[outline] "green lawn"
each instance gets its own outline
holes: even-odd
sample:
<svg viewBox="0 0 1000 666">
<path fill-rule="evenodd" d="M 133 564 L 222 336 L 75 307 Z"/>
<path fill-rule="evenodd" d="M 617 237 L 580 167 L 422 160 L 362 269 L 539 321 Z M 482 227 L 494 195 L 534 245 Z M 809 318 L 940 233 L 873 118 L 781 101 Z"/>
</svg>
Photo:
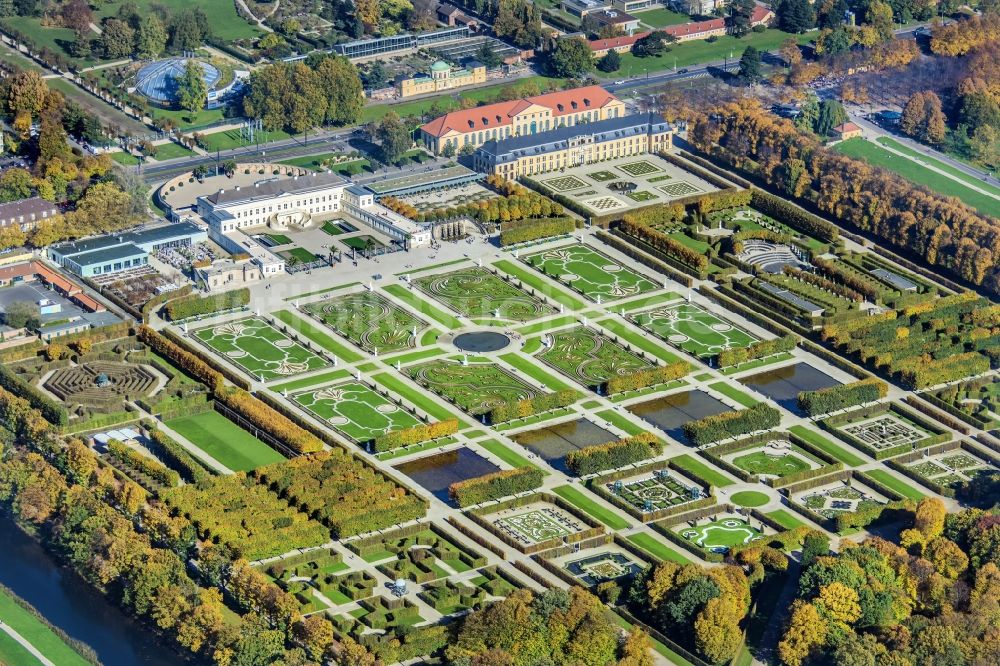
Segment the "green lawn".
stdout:
<svg viewBox="0 0 1000 666">
<path fill-rule="evenodd" d="M 645 432 L 645 428 L 632 422 L 614 410 L 605 410 L 607 411 L 597 412 L 595 415 L 602 418 L 629 435 L 636 435 L 642 432 Z"/>
<path fill-rule="evenodd" d="M 730 498 L 733 503 L 742 507 L 758 507 L 767 504 L 770 498 L 767 494 L 757 491 L 741 491 L 733 494 Z"/>
<path fill-rule="evenodd" d="M 749 395 L 737 389 L 724 380 L 708 386 L 708 387 L 733 400 L 744 407 L 752 407 L 760 402 Z"/>
<path fill-rule="evenodd" d="M 692 474 L 716 487 L 725 487 L 736 483 L 730 480 L 712 467 L 686 453 L 669 460 L 679 468 Z"/>
<path fill-rule="evenodd" d="M 184 157 L 189 157 L 195 154 L 193 151 L 177 143 L 171 142 L 155 146 L 156 152 L 154 159 L 159 161 Z"/>
<path fill-rule="evenodd" d="M 182 129 L 203 127 L 224 120 L 224 110 L 220 108 L 214 109 L 204 109 L 194 114 L 187 110 L 158 108 L 151 108 L 150 115 L 154 120 L 160 118 L 172 120 Z"/>
<path fill-rule="evenodd" d="M 75 39 L 74 31 L 70 28 L 42 26 L 41 17 L 29 16 L 8 16 L 3 18 L 3 23 L 32 40 L 37 49 L 45 48 L 55 53 L 59 53 L 69 60 L 82 66 L 92 66 L 102 61 L 89 56 L 82 58 L 72 58 L 67 48 Z M 99 36 L 95 33 L 90 34 L 95 39 Z"/>
<path fill-rule="evenodd" d="M 658 539 L 647 533 L 641 532 L 626 537 L 627 539 L 646 552 L 652 555 L 662 561 L 669 561 L 681 564 L 688 564 L 692 561 L 680 553 L 670 548 Z"/>
<path fill-rule="evenodd" d="M 426 301 L 420 298 L 411 291 L 401 285 L 395 284 L 384 287 L 384 291 L 388 293 L 417 311 L 435 320 L 450 329 L 455 329 L 463 326 L 462 322 L 455 317 L 435 307 Z"/>
<path fill-rule="evenodd" d="M 855 467 L 865 464 L 865 460 L 839 446 L 823 436 L 801 425 L 793 425 L 788 430 L 802 439 L 848 466 Z"/>
<path fill-rule="evenodd" d="M 518 279 L 528 287 L 532 288 L 574 311 L 581 310 L 587 307 L 585 303 L 575 297 L 556 288 L 535 272 L 507 260 L 502 260 L 494 263 L 496 268 Z"/>
<path fill-rule="evenodd" d="M 534 379 L 548 388 L 553 391 L 572 389 L 573 387 L 569 384 L 544 371 L 537 362 L 523 357 L 514 352 L 500 355 L 500 359 L 507 363 L 522 373 Z"/>
<path fill-rule="evenodd" d="M 262 144 L 269 142 L 286 139 L 292 136 L 286 132 L 279 130 L 273 132 L 261 131 L 257 133 L 254 142 L 248 142 L 241 137 L 240 129 L 232 129 L 203 135 L 202 140 L 205 149 L 210 152 L 218 150 L 227 150 L 247 145 Z M 198 124 L 196 121 L 190 124 Z"/>
<path fill-rule="evenodd" d="M 395 375 L 387 372 L 371 376 L 371 379 L 400 396 L 437 420 L 445 420 L 456 417 L 453 413 L 444 407 L 436 396 L 430 396 L 417 389 L 411 388 Z"/>
<path fill-rule="evenodd" d="M 217 412 L 211 411 L 192 416 L 182 417 L 165 422 L 166 425 L 197 446 L 223 465 L 234 471 L 248 471 L 264 465 L 284 461 L 283 456 Z"/>
<path fill-rule="evenodd" d="M 791 513 L 782 509 L 764 514 L 766 515 L 786 529 L 790 530 L 800 526 L 806 525 L 806 523 Z"/>
<path fill-rule="evenodd" d="M 628 301 L 615 305 L 615 310 L 623 309 L 628 312 L 629 311 L 636 310 L 680 299 L 681 295 L 671 292 L 661 293 Z"/>
<path fill-rule="evenodd" d="M 344 369 L 340 369 L 325 373 L 319 374 L 313 376 L 276 385 L 269 387 L 274 391 L 279 393 L 286 390 L 290 392 L 320 384 L 327 383 L 350 376 L 350 372 Z"/>
<path fill-rule="evenodd" d="M 526 458 L 503 444 L 499 441 L 494 439 L 488 439 L 476 442 L 476 443 L 511 466 L 516 468 L 527 467 L 537 467 Z"/>
<path fill-rule="evenodd" d="M 877 143 L 916 158 L 967 183 L 994 194 L 1000 197 L 1000 188 L 999 188 L 942 161 L 921 153 L 890 137 L 881 136 L 876 139 Z"/>
<path fill-rule="evenodd" d="M 646 73 L 656 73 L 673 68 L 676 63 L 677 68 L 723 60 L 731 55 L 730 61 L 738 61 L 747 46 L 752 45 L 763 51 L 775 50 L 791 35 L 776 29 L 769 29 L 762 33 L 751 33 L 745 37 L 738 38 L 726 35 L 713 42 L 698 40 L 673 45 L 671 50 L 658 57 L 639 58 L 629 52 L 621 56 L 621 67 L 617 72 L 607 75 L 607 78 L 618 78 L 623 75 L 634 76 Z M 808 42 L 812 35 L 801 35 L 796 37 L 800 43 Z"/>
<path fill-rule="evenodd" d="M 48 659 L 59 666 L 86 666 L 90 663 L 84 659 L 48 627 L 31 613 L 17 604 L 13 598 L 0 589 L 0 620 L 18 633 Z M 0 663 L 16 666 L 25 665 L 37 666 L 39 661 L 5 632 L 0 632 L 4 640 L 0 641 Z"/>
<path fill-rule="evenodd" d="M 572 486 L 566 485 L 552 489 L 554 493 L 603 523 L 613 530 L 627 529 L 631 525 L 614 511 L 598 504 L 584 493 Z"/>
<path fill-rule="evenodd" d="M 236 11 L 235 4 L 226 0 L 198 0 L 197 5 L 208 15 L 211 32 L 214 36 L 225 41 L 230 41 L 243 38 L 251 38 L 261 34 L 260 30 L 241 18 Z M 169 10 L 172 14 L 176 15 L 193 6 L 190 0 L 133 0 L 143 16 L 152 11 L 152 7 L 161 6 Z M 102 4 L 94 13 L 96 22 L 101 18 L 116 15 L 123 2 L 116 0 Z"/>
<path fill-rule="evenodd" d="M 139 164 L 139 158 L 133 154 L 122 151 L 116 151 L 109 154 L 112 160 L 125 166 L 134 166 Z"/>
<path fill-rule="evenodd" d="M 658 8 L 646 11 L 634 12 L 633 16 L 638 19 L 643 23 L 654 28 L 659 28 L 686 23 L 692 20 L 690 16 L 663 8 Z"/>
<path fill-rule="evenodd" d="M 566 315 L 528 325 L 517 329 L 518 332 L 524 335 L 530 335 L 563 326 L 575 323 L 577 318 L 571 315 Z"/>
<path fill-rule="evenodd" d="M 635 331 L 622 321 L 615 319 L 606 319 L 597 323 L 611 333 L 616 335 L 631 346 L 642 350 L 660 359 L 666 363 L 672 363 L 678 361 L 679 357 L 668 351 L 658 343 L 646 336 Z"/>
<path fill-rule="evenodd" d="M 983 214 L 1000 218 L 1000 199 L 974 190 L 961 183 L 944 176 L 929 168 L 921 165 L 909 158 L 894 154 L 876 144 L 861 138 L 855 138 L 836 144 L 835 149 L 843 154 L 889 170 L 912 182 L 943 195 L 956 197 Z"/>
<path fill-rule="evenodd" d="M 308 321 L 298 317 L 288 310 L 283 310 L 272 313 L 274 317 L 286 324 L 292 329 L 343 360 L 352 363 L 362 361 L 365 357 L 343 345 Z"/>
<path fill-rule="evenodd" d="M 0 44 L 0 61 L 11 63 L 24 70 L 42 73 L 49 73 L 45 69 L 40 66 L 34 61 L 18 52 L 5 44 Z"/>
<path fill-rule="evenodd" d="M 446 353 L 445 351 L 437 347 L 427 348 L 411 352 L 383 358 L 384 362 L 394 365 L 398 362 L 401 364 L 405 364 L 429 358 L 432 358 Z"/>
<path fill-rule="evenodd" d="M 887 470 L 877 469 L 865 472 L 868 476 L 898 493 L 907 498 L 915 501 L 919 501 L 927 495 L 920 491 L 891 474 Z"/>
</svg>

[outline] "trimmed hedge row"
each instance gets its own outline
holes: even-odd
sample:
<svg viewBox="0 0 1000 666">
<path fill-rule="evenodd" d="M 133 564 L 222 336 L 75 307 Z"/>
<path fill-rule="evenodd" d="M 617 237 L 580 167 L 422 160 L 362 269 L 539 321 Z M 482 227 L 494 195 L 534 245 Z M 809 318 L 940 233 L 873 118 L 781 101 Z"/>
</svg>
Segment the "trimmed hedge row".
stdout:
<svg viewBox="0 0 1000 666">
<path fill-rule="evenodd" d="M 533 467 L 523 467 L 510 470 L 503 470 L 490 474 L 454 483 L 449 486 L 449 497 L 460 507 L 465 507 L 539 488 L 542 484 L 544 475 L 541 469 Z"/>
<path fill-rule="evenodd" d="M 163 307 L 168 318 L 173 321 L 204 315 L 245 306 L 250 302 L 250 292 L 248 288 L 240 289 L 206 296 L 190 295 L 170 301 Z"/>
<path fill-rule="evenodd" d="M 680 272 L 664 262 L 643 252 L 621 239 L 602 231 L 597 231 L 597 238 L 601 241 L 633 259 L 659 273 L 663 274 L 689 288 L 693 286 L 693 280 L 690 276 Z"/>
<path fill-rule="evenodd" d="M 323 450 L 323 442 L 317 437 L 296 424 L 290 419 L 272 408 L 243 389 L 232 387 L 216 393 L 216 400 L 222 404 L 237 412 L 256 427 L 277 439 L 297 453 L 311 453 Z"/>
<path fill-rule="evenodd" d="M 552 393 L 547 393 L 530 398 L 516 401 L 505 401 L 494 406 L 489 413 L 489 417 L 492 423 L 500 423 L 517 418 L 523 418 L 569 405 L 576 401 L 579 397 L 577 391 L 570 388 Z"/>
<path fill-rule="evenodd" d="M 576 475 L 582 476 L 621 467 L 659 455 L 662 451 L 662 441 L 650 432 L 643 432 L 636 435 L 601 445 L 571 451 L 566 456 L 567 467 Z"/>
<path fill-rule="evenodd" d="M 667 365 L 644 370 L 640 370 L 623 375 L 616 375 L 604 383 L 604 391 L 606 395 L 629 391 L 641 390 L 650 386 L 667 383 L 685 376 L 691 367 L 684 361 L 678 361 Z"/>
<path fill-rule="evenodd" d="M 760 212 L 773 218 L 801 232 L 815 237 L 824 242 L 835 242 L 839 236 L 839 231 L 837 227 L 823 219 L 798 207 L 786 200 L 754 187 L 751 191 L 751 206 Z"/>
<path fill-rule="evenodd" d="M 914 450 L 914 443 L 905 443 L 886 449 L 879 450 L 840 429 L 839 426 L 856 421 L 867 419 L 883 414 L 893 412 L 906 419 L 913 421 L 933 434 L 915 443 L 917 448 L 921 449 L 951 440 L 951 434 L 926 422 L 913 413 L 906 411 L 900 406 L 893 403 L 881 403 L 831 417 L 818 422 L 822 428 L 831 432 L 839 438 L 876 459 L 881 460 L 899 455 Z"/>
<path fill-rule="evenodd" d="M 178 443 L 165 433 L 156 429 L 148 430 L 149 437 L 156 447 L 159 455 L 164 458 L 169 465 L 179 470 L 181 476 L 186 482 L 197 483 L 210 479 L 212 475 L 186 450 Z"/>
<path fill-rule="evenodd" d="M 712 443 L 724 439 L 761 430 L 769 430 L 775 428 L 779 425 L 781 417 L 779 410 L 764 403 L 759 403 L 749 408 L 711 416 L 685 423 L 683 429 L 686 437 L 695 445 L 702 445 Z"/>
<path fill-rule="evenodd" d="M 799 392 L 797 399 L 799 408 L 809 416 L 825 414 L 843 409 L 877 401 L 888 396 L 888 385 L 882 380 L 875 378 L 869 378 L 846 384 L 842 384 L 816 390 Z"/>
<path fill-rule="evenodd" d="M 458 431 L 459 427 L 458 420 L 453 418 L 430 424 L 422 424 L 403 429 L 388 432 L 375 438 L 372 445 L 373 452 L 382 452 L 451 435 Z"/>
<path fill-rule="evenodd" d="M 500 246 L 506 246 L 533 240 L 572 233 L 576 228 L 575 220 L 567 217 L 549 220 L 541 220 L 521 225 L 508 229 L 502 229 L 500 235 Z"/>
<path fill-rule="evenodd" d="M 662 253 L 667 257 L 676 261 L 682 265 L 694 270 L 701 274 L 707 270 L 709 263 L 708 257 L 687 246 L 664 233 L 636 221 L 627 213 L 622 220 L 618 229 L 622 233 L 639 241 Z"/>
<path fill-rule="evenodd" d="M 111 455 L 156 482 L 168 487 L 178 487 L 180 480 L 178 473 L 161 463 L 146 456 L 117 440 L 110 440 L 107 445 L 108 450 Z"/>
<path fill-rule="evenodd" d="M 43 393 L 20 377 L 5 364 L 0 364 L 0 386 L 20 396 L 28 401 L 31 407 L 39 411 L 45 419 L 54 425 L 62 427 L 68 422 L 68 412 L 64 406 Z"/>
<path fill-rule="evenodd" d="M 741 348 L 737 347 L 722 350 L 717 357 L 719 367 L 726 367 L 740 364 L 753 360 L 790 351 L 795 348 L 799 340 L 798 336 L 788 333 L 778 338 L 767 340 L 761 340 Z"/>
<path fill-rule="evenodd" d="M 139 326 L 137 337 L 140 341 L 149 346 L 153 352 L 166 358 L 181 370 L 193 378 L 205 384 L 213 391 L 223 387 L 225 379 L 223 375 L 207 363 L 199 356 L 178 345 L 148 326 Z"/>
</svg>

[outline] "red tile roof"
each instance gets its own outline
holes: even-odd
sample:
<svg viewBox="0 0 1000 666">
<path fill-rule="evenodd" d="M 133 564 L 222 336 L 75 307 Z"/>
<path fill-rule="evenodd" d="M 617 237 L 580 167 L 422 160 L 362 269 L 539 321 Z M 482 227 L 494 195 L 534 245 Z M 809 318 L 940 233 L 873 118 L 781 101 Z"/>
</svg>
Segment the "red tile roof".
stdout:
<svg viewBox="0 0 1000 666">
<path fill-rule="evenodd" d="M 724 29 L 726 25 L 726 18 L 717 18 L 708 20 L 675 25 L 664 27 L 661 31 L 678 38 L 695 36 L 704 33 L 709 33 Z M 638 40 L 650 34 L 650 30 L 629 36 L 625 36 L 588 41 L 592 51 L 599 52 L 612 48 L 631 47 Z M 756 5 L 751 16 L 751 24 L 761 23 L 773 16 L 773 12 L 768 8 L 762 5 Z"/>
<path fill-rule="evenodd" d="M 852 122 L 847 122 L 832 128 L 835 132 L 843 134 L 843 133 L 850 132 L 861 131 L 862 128 L 856 124 Z"/>
<path fill-rule="evenodd" d="M 599 86 L 589 86 L 550 93 L 523 99 L 496 103 L 470 109 L 452 112 L 437 118 L 422 126 L 421 130 L 433 136 L 440 137 L 452 130 L 463 133 L 509 125 L 515 115 L 534 104 L 550 108 L 554 117 L 591 109 L 599 109 L 617 98 Z"/>
</svg>

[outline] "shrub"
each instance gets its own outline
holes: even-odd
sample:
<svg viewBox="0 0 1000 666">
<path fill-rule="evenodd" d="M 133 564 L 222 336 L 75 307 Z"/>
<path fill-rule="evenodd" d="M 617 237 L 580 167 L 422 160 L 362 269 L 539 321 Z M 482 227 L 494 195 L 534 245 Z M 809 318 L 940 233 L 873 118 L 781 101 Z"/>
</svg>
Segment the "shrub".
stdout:
<svg viewBox="0 0 1000 666">
<path fill-rule="evenodd" d="M 314 435 L 296 424 L 291 420 L 242 389 L 231 387 L 216 393 L 216 400 L 237 412 L 257 428 L 271 435 L 298 453 L 309 453 L 322 450 L 323 442 Z"/>
<path fill-rule="evenodd" d="M 684 435 L 693 443 L 697 445 L 709 444 L 723 439 L 762 430 L 769 430 L 778 426 L 780 422 L 780 414 L 779 410 L 764 403 L 759 403 L 747 409 L 710 416 L 683 424 Z"/>
<path fill-rule="evenodd" d="M 803 391 L 798 394 L 798 405 L 806 414 L 812 416 L 831 412 L 879 400 L 887 395 L 888 387 L 885 382 L 876 378 L 870 378 L 847 384 L 834 386 L 812 391 Z"/>
<path fill-rule="evenodd" d="M 532 415 L 566 406 L 576 401 L 578 395 L 575 390 L 569 389 L 552 393 L 544 394 L 523 400 L 502 402 L 494 406 L 490 412 L 490 420 L 494 423 L 499 423 L 517 418 L 524 418 Z"/>
<path fill-rule="evenodd" d="M 570 217 L 535 221 L 511 228 L 502 228 L 500 236 L 500 246 L 506 246 L 538 239 L 572 233 L 576 227 L 575 221 Z"/>
<path fill-rule="evenodd" d="M 248 287 L 236 290 L 207 296 L 190 295 L 170 301 L 164 306 L 165 313 L 170 320 L 175 321 L 191 317 L 210 314 L 221 311 L 233 309 L 248 305 L 250 298 L 250 293 Z"/>
<path fill-rule="evenodd" d="M 117 440 L 110 440 L 107 445 L 109 453 L 126 465 L 149 477 L 158 483 L 168 487 L 175 487 L 179 485 L 179 475 L 161 463 L 146 456 Z"/>
<path fill-rule="evenodd" d="M 566 462 L 569 469 L 578 475 L 582 476 L 620 467 L 659 455 L 662 450 L 662 443 L 656 436 L 649 432 L 644 432 L 637 435 L 601 445 L 572 451 L 566 456 Z"/>
<path fill-rule="evenodd" d="M 517 469 L 500 471 L 475 478 L 453 483 L 449 488 L 449 496 L 459 507 L 465 507 L 535 489 L 542 485 L 544 474 L 540 469 L 533 467 L 523 467 Z"/>
<path fill-rule="evenodd" d="M 717 358 L 719 367 L 737 365 L 752 360 L 792 350 L 798 344 L 798 337 L 792 334 L 788 334 L 772 340 L 761 340 L 743 348 L 731 348 L 720 351 Z"/>
<path fill-rule="evenodd" d="M 669 382 L 682 377 L 689 371 L 689 365 L 683 361 L 678 361 L 668 365 L 644 370 L 640 370 L 627 374 L 613 377 L 605 383 L 605 393 L 610 395 L 618 392 L 640 390 L 647 387 Z"/>
<path fill-rule="evenodd" d="M 456 419 L 449 419 L 431 424 L 423 424 L 404 429 L 389 432 L 375 438 L 373 444 L 373 450 L 378 453 L 447 436 L 456 433 L 460 425 Z"/>
<path fill-rule="evenodd" d="M 45 419 L 54 425 L 63 426 L 68 422 L 68 414 L 66 408 L 24 380 L 4 364 L 0 364 L 0 386 L 20 396 L 28 401 L 32 407 L 40 412 Z"/>
<path fill-rule="evenodd" d="M 699 271 L 705 271 L 710 263 L 708 257 L 670 237 L 666 234 L 634 221 L 626 214 L 621 223 L 620 230 L 624 233 L 645 243 L 669 257 L 687 266 Z"/>
<path fill-rule="evenodd" d="M 823 219 L 800 208 L 781 198 L 764 191 L 754 188 L 751 192 L 751 206 L 757 210 L 799 231 L 825 242 L 832 242 L 838 239 L 839 233 L 837 227 Z"/>
<path fill-rule="evenodd" d="M 221 389 L 225 383 L 222 375 L 197 356 L 169 340 L 150 327 L 144 325 L 138 329 L 137 338 L 151 348 L 153 352 L 168 359 L 187 374 L 205 384 L 214 391 Z"/>
<path fill-rule="evenodd" d="M 208 480 L 212 475 L 178 443 L 161 431 L 156 429 L 149 431 L 149 437 L 156 446 L 158 454 L 163 458 L 173 467 L 179 469 L 184 480 L 193 483 L 197 483 Z"/>
</svg>

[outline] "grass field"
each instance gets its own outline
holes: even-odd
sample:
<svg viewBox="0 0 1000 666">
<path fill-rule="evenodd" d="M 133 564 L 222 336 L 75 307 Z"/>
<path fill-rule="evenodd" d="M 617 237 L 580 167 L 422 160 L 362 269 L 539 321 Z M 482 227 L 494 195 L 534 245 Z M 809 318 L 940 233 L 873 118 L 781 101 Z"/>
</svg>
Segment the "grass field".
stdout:
<svg viewBox="0 0 1000 666">
<path fill-rule="evenodd" d="M 581 300 L 554 287 L 533 271 L 508 260 L 502 260 L 494 263 L 496 268 L 516 278 L 529 287 L 561 304 L 570 310 L 576 311 L 585 309 L 587 305 Z"/>
<path fill-rule="evenodd" d="M 535 319 L 555 312 L 552 308 L 534 296 L 497 276 L 485 268 L 471 267 L 442 274 L 412 279 L 413 284 L 423 292 L 468 317 L 490 317 L 519 322 Z"/>
<path fill-rule="evenodd" d="M 626 311 L 636 310 L 680 299 L 681 296 L 672 292 L 658 294 L 627 301 L 616 305 L 614 309 L 618 310 L 623 309 Z"/>
<path fill-rule="evenodd" d="M 401 407 L 360 382 L 354 381 L 296 395 L 294 401 L 314 414 L 358 443 L 364 443 L 388 432 L 411 427 L 420 424 L 419 419 Z"/>
<path fill-rule="evenodd" d="M 866 472 L 868 476 L 898 493 L 911 500 L 918 501 L 927 496 L 922 492 L 891 474 L 887 471 L 882 469 L 877 469 Z"/>
<path fill-rule="evenodd" d="M 848 466 L 855 467 L 865 464 L 865 460 L 835 444 L 825 437 L 808 429 L 801 425 L 794 425 L 789 428 L 789 431 Z"/>
<path fill-rule="evenodd" d="M 283 310 L 272 313 L 275 318 L 287 324 L 290 328 L 341 359 L 351 363 L 361 361 L 365 356 L 348 348 L 309 322 L 296 316 L 287 310 Z"/>
<path fill-rule="evenodd" d="M 51 662 L 60 666 L 86 666 L 90 663 L 84 659 L 47 626 L 28 611 L 16 603 L 15 599 L 0 589 L 0 620 L 19 634 Z M 0 632 L 0 663 L 12 666 L 38 666 L 40 662 L 23 647 L 5 632 Z"/>
<path fill-rule="evenodd" d="M 682 302 L 667 305 L 636 314 L 633 318 L 637 324 L 678 348 L 699 358 L 711 357 L 728 348 L 744 348 L 757 341 L 756 337 L 729 323 L 712 313 L 693 303 Z"/>
<path fill-rule="evenodd" d="M 476 443 L 511 466 L 516 468 L 525 467 L 537 467 L 526 458 L 503 444 L 500 441 L 491 439 L 477 441 Z"/>
<path fill-rule="evenodd" d="M 806 524 L 805 522 L 801 520 L 793 514 L 783 509 L 781 509 L 765 514 L 786 529 L 790 530 Z"/>
<path fill-rule="evenodd" d="M 450 329 L 455 329 L 463 326 L 461 320 L 432 305 L 401 285 L 394 284 L 384 287 L 384 290 L 391 295 L 422 314 L 434 320 Z"/>
<path fill-rule="evenodd" d="M 645 11 L 636 12 L 632 15 L 643 23 L 654 28 L 658 28 L 685 23 L 692 20 L 688 15 L 672 11 L 665 8 L 658 8 Z"/>
<path fill-rule="evenodd" d="M 109 154 L 112 160 L 124 166 L 134 166 L 139 164 L 139 158 L 133 154 L 122 151 L 116 151 Z"/>
<path fill-rule="evenodd" d="M 583 492 L 569 485 L 565 485 L 553 489 L 552 492 L 559 496 L 606 525 L 613 530 L 620 530 L 629 528 L 630 524 L 614 511 L 604 507 L 595 502 Z"/>
<path fill-rule="evenodd" d="M 177 143 L 170 142 L 165 144 L 155 145 L 156 153 L 154 159 L 160 161 L 184 157 L 189 157 L 195 154 L 193 151 Z"/>
<path fill-rule="evenodd" d="M 319 374 L 304 378 L 276 385 L 270 387 L 274 392 L 291 391 L 295 391 L 324 383 L 327 383 L 350 376 L 350 371 L 343 369 Z"/>
<path fill-rule="evenodd" d="M 552 334 L 552 345 L 537 357 L 581 384 L 593 388 L 598 387 L 614 377 L 654 368 L 653 364 L 596 331 L 581 326 Z"/>
<path fill-rule="evenodd" d="M 233 471 L 248 471 L 264 465 L 286 460 L 283 456 L 217 412 L 210 411 L 192 416 L 181 417 L 166 422 L 167 427 L 171 428 L 207 453 L 213 458 Z"/>
<path fill-rule="evenodd" d="M 727 397 L 728 397 L 744 407 L 751 407 L 759 403 L 760 401 L 730 385 L 730 384 L 724 381 L 709 385 L 710 388 Z"/>
<path fill-rule="evenodd" d="M 326 360 L 313 353 L 261 319 L 248 318 L 193 331 L 196 337 L 221 355 L 248 371 L 251 375 L 268 380 L 314 370 L 326 366 Z"/>
<path fill-rule="evenodd" d="M 757 450 L 746 454 L 735 457 L 732 461 L 733 465 L 751 474 L 781 477 L 810 469 L 810 465 L 797 455 L 772 455 L 762 450 Z"/>
<path fill-rule="evenodd" d="M 668 351 L 654 341 L 636 332 L 623 322 L 615 319 L 606 319 L 598 322 L 600 326 L 619 337 L 632 346 L 642 350 L 658 358 L 666 363 L 672 363 L 680 359 L 676 355 Z"/>
<path fill-rule="evenodd" d="M 741 491 L 733 494 L 730 498 L 733 503 L 742 507 L 757 507 L 762 506 L 768 503 L 769 497 L 764 493 L 756 491 Z"/>
<path fill-rule="evenodd" d="M 682 470 L 690 473 L 716 487 L 726 487 L 735 483 L 713 468 L 688 454 L 684 454 L 674 458 L 670 461 Z"/>
<path fill-rule="evenodd" d="M 548 373 L 540 367 L 535 362 L 516 353 L 508 353 L 500 356 L 500 359 L 507 363 L 522 373 L 534 379 L 548 388 L 553 391 L 558 391 L 572 388 L 572 386 Z"/>
<path fill-rule="evenodd" d="M 921 153 L 888 136 L 880 136 L 875 140 L 878 144 L 888 147 L 912 157 L 917 158 L 924 162 L 961 180 L 966 183 L 987 191 L 1000 197 L 1000 188 L 997 187 L 942 161 Z"/>
<path fill-rule="evenodd" d="M 226 41 L 253 37 L 263 33 L 259 30 L 237 15 L 234 3 L 224 0 L 198 0 L 197 6 L 204 10 L 209 19 L 209 23 L 213 36 Z M 188 0 L 134 0 L 143 16 L 150 12 L 153 6 L 163 6 L 175 15 L 193 6 Z M 116 15 L 123 2 L 118 1 L 104 3 L 95 13 L 95 18 L 102 18 Z"/>
<path fill-rule="evenodd" d="M 614 410 L 605 410 L 607 411 L 597 412 L 595 416 L 602 418 L 610 423 L 617 428 L 629 435 L 636 435 L 646 430 L 642 427 L 632 422 Z"/>
<path fill-rule="evenodd" d="M 476 416 L 489 412 L 496 404 L 534 397 L 541 392 L 499 367 L 492 364 L 479 364 L 463 365 L 452 361 L 436 360 L 405 369 L 413 380 L 455 404 L 468 413 Z"/>
<path fill-rule="evenodd" d="M 239 128 L 203 135 L 204 148 L 209 152 L 213 152 L 217 150 L 225 150 L 242 147 L 247 145 L 264 144 L 269 142 L 291 138 L 290 134 L 281 130 L 270 132 L 261 130 L 257 132 L 253 142 L 249 142 L 242 138 Z"/>
<path fill-rule="evenodd" d="M 378 294 L 370 292 L 358 292 L 307 305 L 303 309 L 321 318 L 326 325 L 361 348 L 371 352 L 376 351 L 380 354 L 402 351 L 415 346 L 420 333 L 428 325 Z"/>
<path fill-rule="evenodd" d="M 943 195 L 956 197 L 983 214 L 1000 218 L 1000 200 L 989 195 L 973 190 L 962 183 L 944 176 L 929 168 L 916 163 L 913 159 L 894 154 L 878 145 L 863 138 L 855 138 L 836 144 L 835 149 L 843 154 L 889 170 L 916 184 L 924 187 Z"/>
<path fill-rule="evenodd" d="M 603 254 L 585 245 L 578 244 L 563 247 L 528 256 L 524 260 L 531 266 L 569 286 L 592 300 L 608 301 L 637 295 L 660 288 L 657 284 L 620 264 Z"/>
<path fill-rule="evenodd" d="M 372 380 L 407 400 L 418 408 L 437 420 L 445 420 L 456 416 L 442 405 L 438 399 L 427 395 L 421 391 L 412 388 L 394 375 L 387 372 L 371 376 Z"/>
</svg>

